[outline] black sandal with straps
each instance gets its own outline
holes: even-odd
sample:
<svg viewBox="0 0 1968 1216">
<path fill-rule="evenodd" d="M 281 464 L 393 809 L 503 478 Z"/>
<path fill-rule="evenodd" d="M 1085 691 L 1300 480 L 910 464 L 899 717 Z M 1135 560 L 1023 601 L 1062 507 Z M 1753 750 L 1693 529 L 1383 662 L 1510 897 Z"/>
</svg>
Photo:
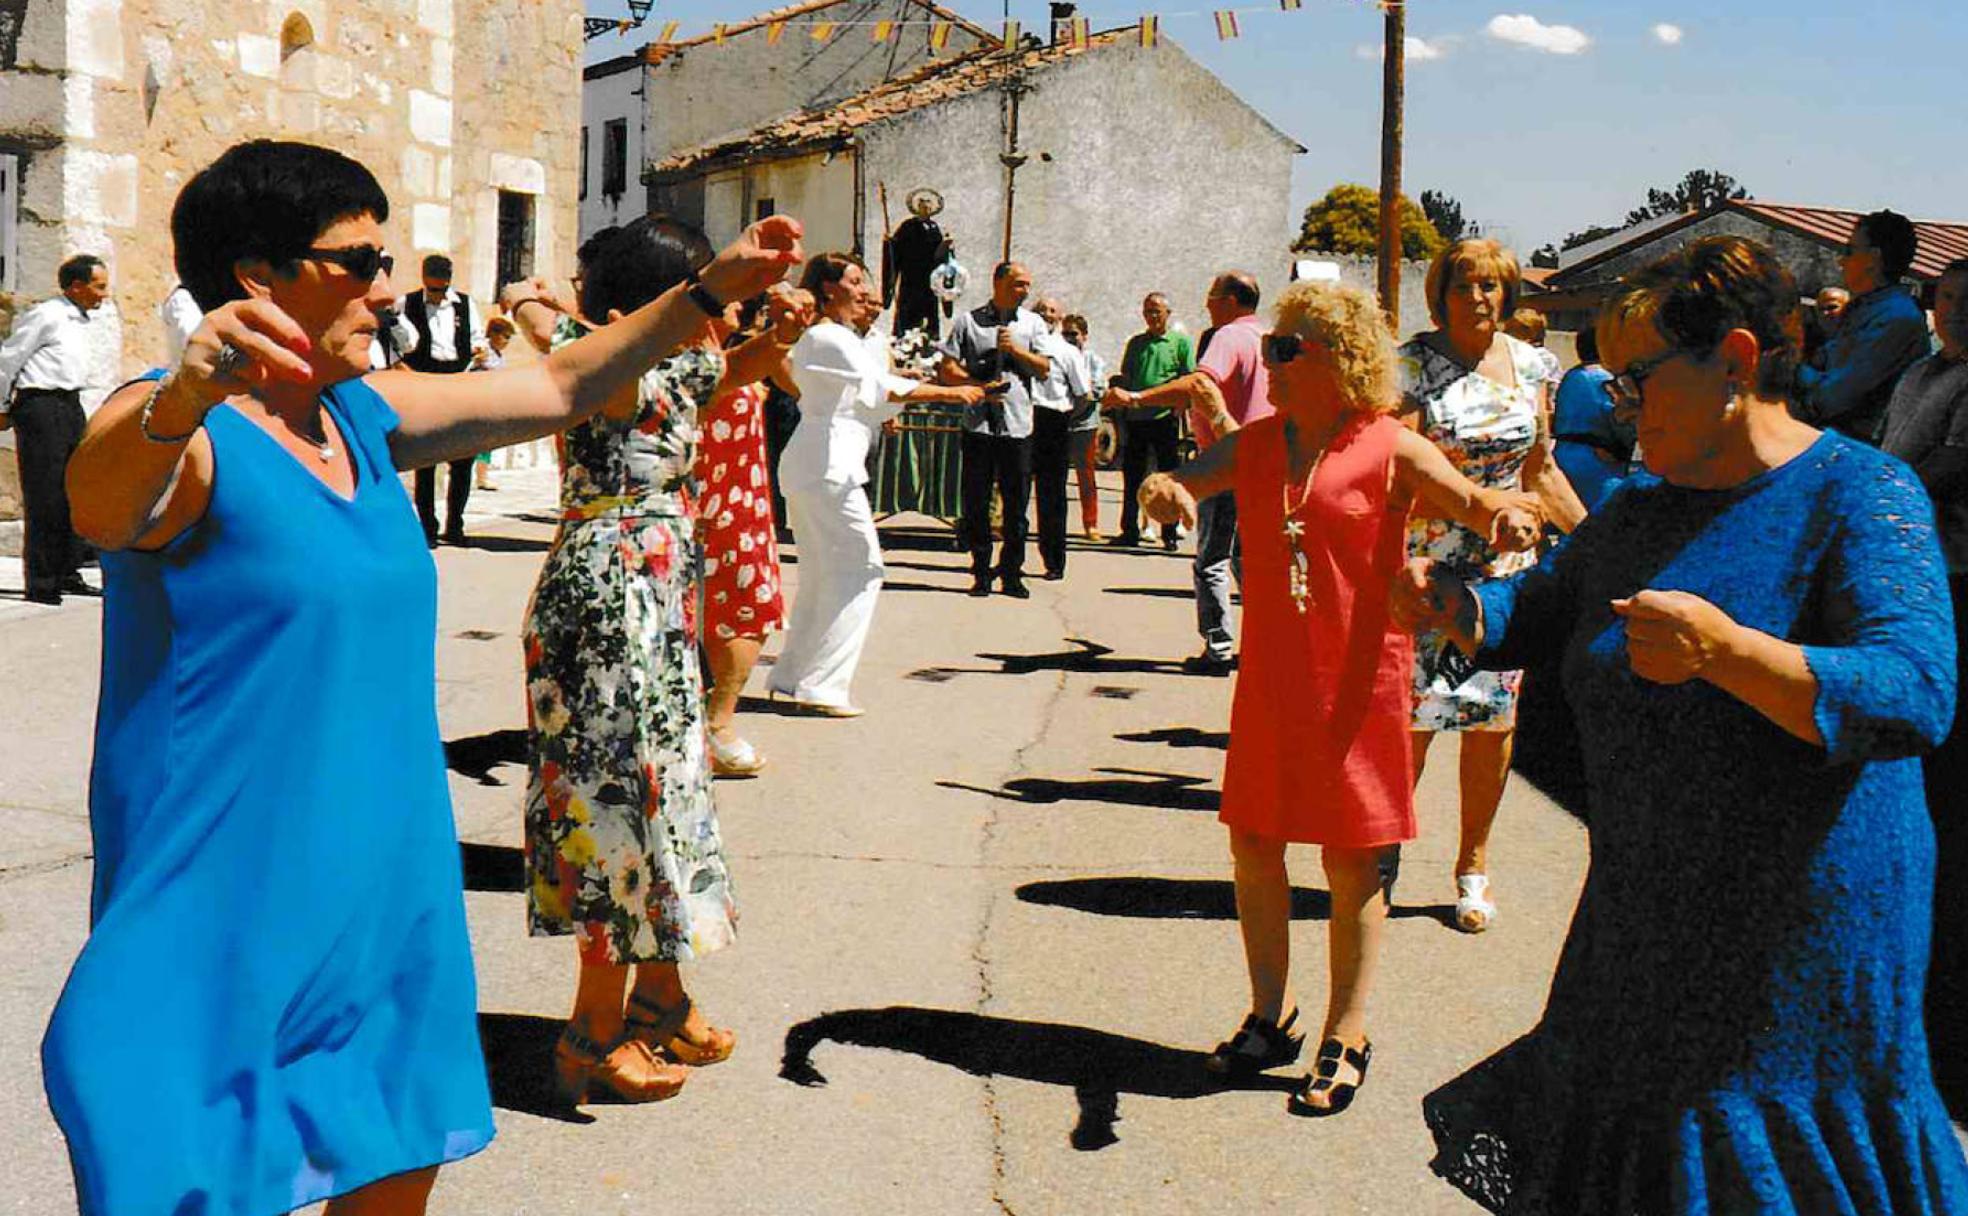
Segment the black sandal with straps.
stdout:
<svg viewBox="0 0 1968 1216">
<path fill-rule="evenodd" d="M 1297 1020 L 1299 1010 L 1295 1009 L 1280 1022 L 1275 1023 L 1254 1013 L 1249 1014 L 1232 1038 L 1218 1045 L 1205 1059 L 1204 1068 L 1212 1075 L 1230 1080 L 1243 1080 L 1268 1070 L 1294 1063 L 1301 1053 L 1305 1036 L 1292 1030 Z"/>
<path fill-rule="evenodd" d="M 1313 1071 L 1301 1086 L 1288 1097 L 1287 1108 L 1291 1114 L 1308 1117 L 1321 1117 L 1338 1114 L 1347 1109 L 1365 1079 L 1372 1056 L 1372 1043 L 1364 1040 L 1359 1048 L 1345 1047 L 1338 1038 L 1327 1038 L 1322 1042 L 1316 1057 Z M 1338 1083 L 1333 1079 L 1342 1060 L 1356 1070 L 1356 1078 L 1350 1083 Z M 1311 1094 L 1328 1094 L 1328 1106 L 1315 1105 L 1307 1100 Z"/>
</svg>

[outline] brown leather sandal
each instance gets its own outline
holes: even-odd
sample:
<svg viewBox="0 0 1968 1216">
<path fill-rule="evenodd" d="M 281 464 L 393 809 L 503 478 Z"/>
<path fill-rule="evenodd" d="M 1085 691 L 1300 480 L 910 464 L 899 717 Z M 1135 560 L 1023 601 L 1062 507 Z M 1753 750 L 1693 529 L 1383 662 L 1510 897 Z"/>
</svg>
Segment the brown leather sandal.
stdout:
<svg viewBox="0 0 1968 1216">
<path fill-rule="evenodd" d="M 686 1038 L 684 1029 L 694 1005 L 687 993 L 677 1006 L 665 1007 L 632 991 L 628 998 L 625 1019 L 629 1034 L 647 1045 L 665 1052 L 683 1064 L 699 1067 L 722 1062 L 730 1057 L 735 1047 L 735 1034 L 728 1029 L 707 1027 L 701 1039 Z"/>
<path fill-rule="evenodd" d="M 585 1103 L 591 1090 L 597 1086 L 621 1100 L 636 1103 L 662 1101 L 675 1096 L 689 1079 L 689 1068 L 661 1057 L 649 1044 L 628 1033 L 605 1047 L 569 1025 L 564 1029 L 554 1049 L 554 1069 L 557 1095 L 570 1106 Z"/>
</svg>

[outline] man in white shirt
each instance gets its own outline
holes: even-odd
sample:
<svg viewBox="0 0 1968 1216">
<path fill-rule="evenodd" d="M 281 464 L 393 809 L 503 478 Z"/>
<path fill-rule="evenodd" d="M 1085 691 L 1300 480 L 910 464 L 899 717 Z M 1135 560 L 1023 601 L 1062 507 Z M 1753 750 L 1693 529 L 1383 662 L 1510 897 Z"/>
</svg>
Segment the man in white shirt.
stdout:
<svg viewBox="0 0 1968 1216">
<path fill-rule="evenodd" d="M 1003 262 L 994 270 L 991 301 L 959 316 L 942 347 L 938 375 L 943 384 L 993 386 L 992 396 L 965 411 L 962 441 L 962 536 L 972 554 L 973 596 L 989 595 L 992 575 L 989 505 L 994 483 L 1003 503 L 1003 543 L 996 571 L 1004 594 L 1017 598 L 1030 598 L 1022 576 L 1026 537 L 1026 508 L 1030 493 L 1033 418 L 1032 385 L 1051 377 L 1051 361 L 1035 349 L 1046 338 L 1045 324 L 1021 306 L 1031 291 L 1031 273 L 1017 262 Z"/>
<path fill-rule="evenodd" d="M 0 348 L 0 429 L 15 428 L 24 509 L 26 598 L 39 604 L 60 604 L 63 594 L 99 595 L 77 572 L 86 551 L 72 529 L 64 479 L 66 467 L 87 423 L 79 392 L 85 386 L 90 316 L 109 297 L 109 277 L 103 260 L 83 253 L 62 263 L 57 274 L 61 294 L 26 310 Z"/>
<path fill-rule="evenodd" d="M 1087 399 L 1092 393 L 1090 372 L 1084 353 L 1060 334 L 1065 309 L 1057 298 L 1040 299 L 1035 311 L 1048 328 L 1035 348 L 1052 362 L 1049 376 L 1033 383 L 1032 481 L 1038 521 L 1038 547 L 1047 580 L 1064 579 L 1067 559 L 1067 475 L 1072 463 L 1072 437 L 1070 428 L 1076 401 Z"/>
<path fill-rule="evenodd" d="M 485 347 L 484 324 L 472 299 L 452 289 L 453 265 L 449 258 L 435 253 L 424 258 L 422 265 L 423 290 L 402 298 L 400 316 L 414 329 L 415 343 L 403 352 L 402 363 L 418 371 L 447 374 L 468 370 L 475 350 Z M 464 545 L 463 519 L 472 484 L 471 469 L 474 456 L 448 463 L 447 512 L 443 538 L 446 544 Z M 439 535 L 435 504 L 435 468 L 427 467 L 415 472 L 415 496 L 418 513 L 429 544 L 435 548 Z"/>
</svg>

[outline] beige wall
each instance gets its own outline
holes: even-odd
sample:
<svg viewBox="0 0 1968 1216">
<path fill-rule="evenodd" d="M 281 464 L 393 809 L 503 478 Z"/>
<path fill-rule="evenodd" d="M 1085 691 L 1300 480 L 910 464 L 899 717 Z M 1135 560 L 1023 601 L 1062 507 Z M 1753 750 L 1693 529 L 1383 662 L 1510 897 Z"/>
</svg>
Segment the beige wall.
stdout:
<svg viewBox="0 0 1968 1216">
<path fill-rule="evenodd" d="M 0 147 L 59 141 L 33 153 L 23 203 L 23 294 L 52 293 L 54 265 L 68 253 L 89 250 L 109 259 L 124 331 L 120 372 L 153 363 L 163 350 L 155 309 L 174 281 L 168 227 L 169 208 L 187 177 L 236 141 L 271 135 L 331 145 L 366 163 L 378 176 L 393 203 L 388 238 L 399 259 L 396 287 L 414 287 L 416 254 L 440 250 L 454 255 L 461 288 L 484 297 L 493 289 L 497 188 L 535 193 L 535 270 L 561 275 L 572 265 L 580 98 L 581 3 L 572 0 L 68 0 L 29 6 L 30 22 L 42 22 L 20 47 L 20 70 L 0 74 Z M 313 33 L 308 47 L 283 55 L 283 32 L 297 16 Z M 44 97 L 50 78 L 60 80 L 60 101 Z"/>
<path fill-rule="evenodd" d="M 854 243 L 854 175 L 852 154 L 845 152 L 828 157 L 818 154 L 756 165 L 710 176 L 705 183 L 704 230 L 713 244 L 720 247 L 732 241 L 750 220 L 759 199 L 772 198 L 776 213 L 798 217 L 805 229 L 804 245 L 811 252 L 852 250 Z"/>
</svg>

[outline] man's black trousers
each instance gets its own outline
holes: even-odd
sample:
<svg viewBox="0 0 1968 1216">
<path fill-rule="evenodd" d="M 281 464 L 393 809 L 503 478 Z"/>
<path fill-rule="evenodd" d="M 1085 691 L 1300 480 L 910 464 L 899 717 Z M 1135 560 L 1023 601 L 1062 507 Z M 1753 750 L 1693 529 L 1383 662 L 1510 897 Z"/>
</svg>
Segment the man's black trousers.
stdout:
<svg viewBox="0 0 1968 1216">
<path fill-rule="evenodd" d="M 1067 481 L 1072 462 L 1072 434 L 1068 429 L 1069 412 L 1037 407 L 1034 412 L 1031 461 L 1032 482 L 1037 511 L 1038 549 L 1045 571 L 1050 575 L 1063 575 L 1067 561 Z"/>
<path fill-rule="evenodd" d="M 990 501 L 994 484 L 1002 501 L 1002 545 L 996 572 L 1008 584 L 1022 581 L 1026 541 L 1026 514 L 1032 472 L 1032 446 L 1029 437 L 1013 437 L 966 431 L 961 438 L 962 475 L 961 533 L 972 556 L 973 576 L 979 581 L 987 580 L 992 572 L 991 554 Z"/>
<path fill-rule="evenodd" d="M 24 521 L 25 590 L 29 593 L 59 593 L 75 576 L 85 552 L 72 527 L 65 481 L 66 465 L 79 444 L 87 420 L 75 390 L 21 389 L 11 409 L 19 467 Z"/>
<path fill-rule="evenodd" d="M 1124 427 L 1123 450 L 1124 489 L 1120 533 L 1123 542 L 1130 543 L 1139 541 L 1138 490 L 1148 474 L 1151 460 L 1156 471 L 1170 471 L 1176 467 L 1179 435 L 1178 419 L 1172 413 L 1144 421 L 1127 420 Z M 1161 527 L 1164 541 L 1174 542 L 1177 534 L 1176 525 L 1171 524 Z"/>
</svg>

